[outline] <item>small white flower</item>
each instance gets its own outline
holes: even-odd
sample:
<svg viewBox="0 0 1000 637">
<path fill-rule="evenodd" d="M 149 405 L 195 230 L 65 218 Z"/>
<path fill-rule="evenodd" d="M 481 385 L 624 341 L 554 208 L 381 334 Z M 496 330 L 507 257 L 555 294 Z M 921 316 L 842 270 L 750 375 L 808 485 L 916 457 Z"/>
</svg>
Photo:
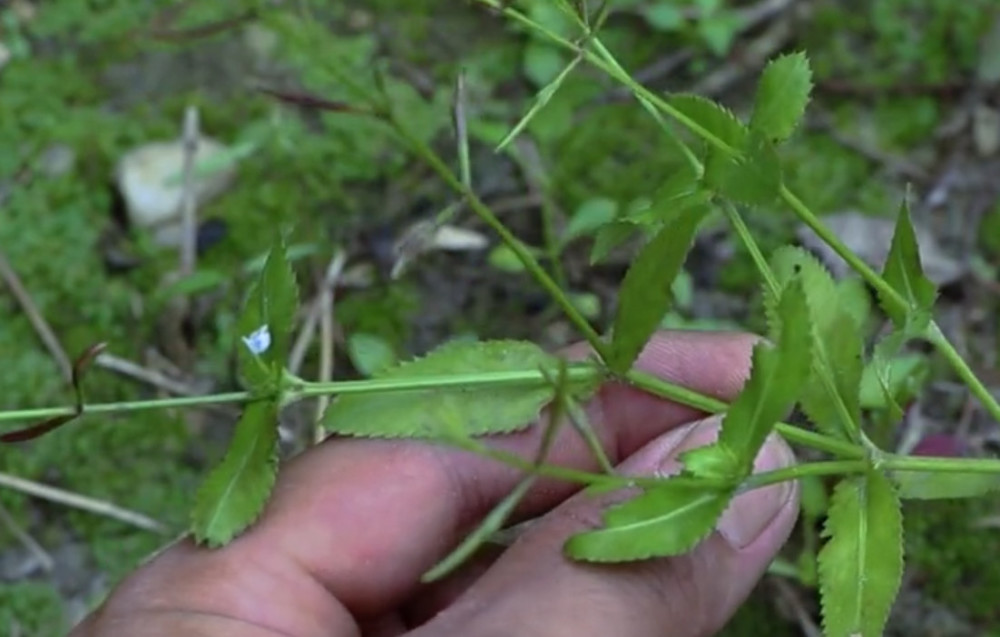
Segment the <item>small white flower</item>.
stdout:
<svg viewBox="0 0 1000 637">
<path fill-rule="evenodd" d="M 271 337 L 268 326 L 265 324 L 247 336 L 241 338 L 247 347 L 253 354 L 258 355 L 266 351 L 271 346 Z"/>
</svg>

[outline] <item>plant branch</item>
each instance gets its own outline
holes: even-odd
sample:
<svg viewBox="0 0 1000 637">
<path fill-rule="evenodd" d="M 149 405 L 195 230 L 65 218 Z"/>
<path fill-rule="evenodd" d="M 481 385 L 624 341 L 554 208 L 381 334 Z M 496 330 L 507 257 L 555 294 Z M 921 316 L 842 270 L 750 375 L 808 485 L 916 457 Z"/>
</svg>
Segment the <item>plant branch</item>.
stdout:
<svg viewBox="0 0 1000 637">
<path fill-rule="evenodd" d="M 626 374 L 626 379 L 634 386 L 657 396 L 710 413 L 717 414 L 725 412 L 730 405 L 717 399 L 702 395 L 687 388 L 670 383 L 650 374 L 634 370 Z M 857 445 L 822 434 L 810 431 L 785 423 L 779 423 L 774 426 L 776 431 L 790 442 L 827 452 L 843 458 L 858 459 L 865 457 L 865 451 Z"/>
<path fill-rule="evenodd" d="M 612 64 L 604 57 L 609 55 L 595 34 L 586 41 L 601 53 L 584 48 L 535 22 L 527 16 L 496 0 L 476 0 L 543 36 L 554 44 L 580 55 L 593 66 L 603 71 L 629 89 L 642 104 L 651 104 L 674 119 L 716 148 L 730 156 L 735 155 L 738 151 L 670 105 L 667 101 L 638 82 L 616 62 Z M 900 309 L 909 309 L 905 299 L 868 265 L 841 242 L 788 187 L 783 184 L 780 188 L 780 198 L 789 206 L 799 219 L 809 227 L 858 273 L 867 283 L 877 290 L 884 301 Z M 957 375 L 966 383 L 994 419 L 1000 421 L 1000 403 L 989 393 L 933 321 L 928 329 L 929 339 L 952 366 Z"/>
<path fill-rule="evenodd" d="M 795 480 L 807 477 L 811 477 L 860 473 L 869 469 L 871 465 L 867 460 L 840 460 L 836 461 L 825 461 L 801 464 L 751 475 L 742 483 L 739 493 L 791 480 Z"/>
</svg>

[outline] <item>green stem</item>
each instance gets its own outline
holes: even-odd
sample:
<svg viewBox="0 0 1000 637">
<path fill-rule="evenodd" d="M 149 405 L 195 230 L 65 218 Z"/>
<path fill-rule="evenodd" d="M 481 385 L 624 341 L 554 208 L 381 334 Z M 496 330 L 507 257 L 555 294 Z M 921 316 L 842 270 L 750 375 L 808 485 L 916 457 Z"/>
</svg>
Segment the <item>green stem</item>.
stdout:
<svg viewBox="0 0 1000 637">
<path fill-rule="evenodd" d="M 684 387 L 670 383 L 650 374 L 634 370 L 626 374 L 627 381 L 634 386 L 655 395 L 708 413 L 717 414 L 725 412 L 730 407 L 727 403 L 698 393 Z M 780 435 L 790 442 L 830 453 L 842 458 L 857 459 L 866 457 L 864 449 L 847 441 L 807 430 L 785 423 L 777 423 L 774 428 Z"/>
<path fill-rule="evenodd" d="M 922 471 L 946 473 L 995 473 L 1000 474 L 1000 459 L 988 458 L 960 458 L 886 455 L 881 461 L 879 466 L 884 469 L 899 471 Z"/>
<path fill-rule="evenodd" d="M 991 393 L 979 379 L 943 333 L 937 323 L 932 321 L 927 328 L 926 338 L 933 344 L 941 355 L 949 362 L 956 373 L 969 388 L 987 410 L 995 421 L 1000 422 L 1000 405 Z"/>
<path fill-rule="evenodd" d="M 776 297 L 780 295 L 781 289 L 767 261 L 750 231 L 733 204 L 722 200 L 722 209 L 727 218 L 748 251 L 758 270 L 772 294 Z"/>
<path fill-rule="evenodd" d="M 806 477 L 813 477 L 859 473 L 866 471 L 871 466 L 867 460 L 837 460 L 801 464 L 751 475 L 741 485 L 740 491 L 743 492 L 787 481 L 800 479 Z"/>
<path fill-rule="evenodd" d="M 303 382 L 290 390 L 290 398 L 296 399 L 327 395 L 336 395 L 436 389 L 452 387 L 509 387 L 514 386 L 530 388 L 544 386 L 549 382 L 539 370 L 530 370 L 397 378 L 387 378 L 350 381 L 318 382 Z M 141 401 L 86 404 L 82 414 L 118 413 L 252 401 L 255 397 L 249 392 L 244 391 L 202 396 L 187 396 Z M 24 420 L 37 420 L 76 413 L 73 407 L 54 407 L 0 412 L 0 422 Z M 578 364 L 567 369 L 567 381 L 580 382 L 598 380 L 604 376 L 604 370 L 592 365 Z"/>
<path fill-rule="evenodd" d="M 453 189 L 464 197 L 472 209 L 501 239 L 515 254 L 524 267 L 549 294 L 600 357 L 606 360 L 609 347 L 572 302 L 564 291 L 545 270 L 531 253 L 506 227 L 495 215 L 474 193 L 467 189 L 440 157 L 422 141 L 418 139 L 397 122 L 394 122 L 396 131 L 411 148 L 420 157 Z"/>
<path fill-rule="evenodd" d="M 151 400 L 88 404 L 84 406 L 83 415 L 96 414 L 107 414 L 144 411 L 173 408 L 244 402 L 253 400 L 252 393 L 244 391 L 200 396 L 185 396 Z M 0 412 L 0 422 L 27 420 L 40 420 L 55 417 L 72 415 L 76 413 L 74 407 L 51 407 Z"/>
</svg>

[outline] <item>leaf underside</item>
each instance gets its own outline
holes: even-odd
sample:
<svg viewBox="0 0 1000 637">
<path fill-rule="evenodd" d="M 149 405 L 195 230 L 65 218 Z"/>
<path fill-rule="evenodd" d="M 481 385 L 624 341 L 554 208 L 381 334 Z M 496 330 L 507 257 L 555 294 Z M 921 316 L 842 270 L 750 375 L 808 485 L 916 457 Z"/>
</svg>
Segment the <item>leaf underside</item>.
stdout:
<svg viewBox="0 0 1000 637">
<path fill-rule="evenodd" d="M 669 308 L 672 297 L 671 286 L 683 265 L 698 228 L 707 213 L 707 207 L 699 205 L 679 209 L 646 246 L 640 252 L 629 269 L 621 285 L 619 303 L 614 322 L 614 329 L 608 365 L 615 372 L 623 373 L 629 369 Z"/>
<path fill-rule="evenodd" d="M 247 404 L 237 424 L 234 435 L 223 461 L 213 469 L 198 491 L 192 515 L 192 530 L 197 540 L 215 546 L 226 544 L 255 520 L 264 506 L 275 481 L 277 458 L 277 427 L 278 407 L 276 401 L 258 401 Z"/>
<path fill-rule="evenodd" d="M 605 528 L 576 534 L 566 542 L 565 550 L 569 556 L 575 559 L 594 562 L 619 562 L 677 555 L 688 552 L 711 532 L 732 496 L 732 492 L 716 492 L 666 481 L 661 485 L 650 488 L 634 499 L 613 507 L 605 512 Z"/>
<path fill-rule="evenodd" d="M 445 387 L 415 390 L 396 390 L 371 394 L 351 394 L 339 396 L 328 408 L 323 417 L 324 428 L 340 434 L 373 437 L 438 437 L 451 430 L 450 423 L 456 423 L 467 436 L 511 432 L 528 426 L 538 415 L 542 407 L 553 399 L 555 388 L 543 383 L 536 387 Z M 551 369 L 558 360 L 532 343 L 505 340 L 470 343 L 448 343 L 422 358 L 407 362 L 375 375 L 379 379 L 410 379 L 425 376 L 471 375 L 490 372 L 538 372 L 541 365 Z M 575 392 L 588 391 L 593 388 L 578 385 L 572 388 Z"/>
<path fill-rule="evenodd" d="M 819 553 L 820 590 L 824 632 L 825 637 L 877 637 L 881 635 L 901 583 L 903 568 L 902 519 L 899 498 L 893 486 L 883 474 L 872 471 L 865 475 L 844 478 L 835 488 L 823 533 L 828 540 Z"/>
</svg>

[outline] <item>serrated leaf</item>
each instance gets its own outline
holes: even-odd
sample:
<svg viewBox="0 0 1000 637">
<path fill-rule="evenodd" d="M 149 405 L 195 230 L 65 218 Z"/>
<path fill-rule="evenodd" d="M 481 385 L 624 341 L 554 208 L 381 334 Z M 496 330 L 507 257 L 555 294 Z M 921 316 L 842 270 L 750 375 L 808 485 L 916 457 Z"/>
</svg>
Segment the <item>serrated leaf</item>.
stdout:
<svg viewBox="0 0 1000 637">
<path fill-rule="evenodd" d="M 839 296 L 836 284 L 826 268 L 811 254 L 802 248 L 791 246 L 783 246 L 774 251 L 769 263 L 780 289 L 794 278 L 799 278 L 806 293 L 812 321 L 818 332 L 823 333 L 833 320 L 839 305 Z M 766 310 L 770 319 L 778 300 L 777 296 L 768 291 L 765 295 Z"/>
<path fill-rule="evenodd" d="M 819 553 L 820 590 L 824 632 L 825 637 L 880 637 L 899 589 L 903 570 L 903 549 L 901 504 L 893 486 L 883 474 L 872 471 L 865 475 L 845 478 L 835 487 L 823 534 L 828 540 Z"/>
<path fill-rule="evenodd" d="M 707 213 L 707 207 L 700 206 L 679 210 L 640 252 L 626 274 L 620 288 L 619 302 L 614 322 L 614 330 L 608 364 L 613 371 L 622 373 L 628 370 L 668 310 L 671 299 L 671 284 L 683 265 L 698 228 Z"/>
<path fill-rule="evenodd" d="M 567 541 L 565 550 L 569 556 L 575 559 L 594 562 L 619 562 L 682 554 L 690 550 L 710 533 L 732 497 L 732 492 L 715 492 L 688 485 L 666 481 L 661 485 L 649 489 L 630 501 L 612 507 L 604 513 L 605 528 L 576 534 Z"/>
<path fill-rule="evenodd" d="M 744 147 L 748 134 L 748 128 L 731 110 L 707 98 L 693 94 L 676 94 L 668 98 L 668 103 L 689 120 L 705 132 L 737 150 Z"/>
<path fill-rule="evenodd" d="M 950 499 L 979 497 L 994 492 L 1000 491 L 1000 475 L 992 473 L 920 471 L 898 471 L 893 473 L 893 482 L 897 485 L 900 497 L 904 499 L 932 500 L 937 499 Z"/>
<path fill-rule="evenodd" d="M 451 418 L 461 422 L 466 436 L 510 432 L 529 426 L 544 405 L 553 400 L 554 388 L 546 382 L 534 387 L 517 386 L 443 387 L 341 395 L 328 408 L 322 421 L 328 430 L 341 434 L 374 437 L 435 437 L 443 434 L 442 421 Z M 422 377 L 454 377 L 494 372 L 538 372 L 540 366 L 554 366 L 558 360 L 532 343 L 517 341 L 487 341 L 483 342 L 454 342 L 443 345 L 423 358 L 407 362 L 375 375 L 380 380 L 418 379 Z M 577 384 L 572 389 L 578 393 L 590 391 L 590 385 Z"/>
<path fill-rule="evenodd" d="M 897 327 L 903 327 L 906 323 L 908 315 L 917 312 L 929 312 L 935 300 L 936 292 L 934 284 L 923 274 L 918 245 L 910 217 L 908 204 L 905 197 L 898 215 L 890 250 L 883 271 L 883 279 L 905 300 L 908 309 L 901 308 L 880 294 L 880 302 L 883 309 Z"/>
<path fill-rule="evenodd" d="M 705 183 L 712 189 L 728 198 L 742 203 L 758 205 L 766 205 L 776 201 L 781 185 L 781 169 L 780 160 L 772 143 L 757 133 L 751 133 L 744 145 L 736 148 L 740 151 L 740 156 L 730 156 L 715 148 L 710 149 L 705 164 Z"/>
<path fill-rule="evenodd" d="M 758 452 L 775 424 L 789 412 L 799 398 L 809 374 L 812 361 L 811 349 L 812 327 L 806 296 L 799 281 L 794 280 L 783 289 L 777 309 L 777 316 L 780 321 L 779 336 L 774 347 L 762 342 L 754 346 L 750 377 L 739 395 L 729 408 L 723 420 L 719 442 L 729 449 L 738 460 L 737 477 L 749 475 Z"/>
<path fill-rule="evenodd" d="M 238 336 L 241 340 L 237 345 L 240 374 L 247 385 L 257 390 L 278 382 L 288 354 L 292 330 L 299 300 L 297 283 L 288 259 L 284 243 L 280 237 L 268 255 L 257 281 L 249 294 L 242 313 L 237 323 Z M 266 334 L 267 338 L 255 346 L 255 335 Z"/>
<path fill-rule="evenodd" d="M 812 351 L 814 356 L 812 369 L 800 401 L 803 410 L 812 422 L 823 432 L 843 438 L 854 439 L 859 435 L 860 415 L 859 393 L 863 366 L 863 341 L 859 326 L 851 312 L 840 307 L 840 294 L 837 286 L 825 268 L 809 253 L 799 248 L 784 247 L 776 250 L 771 260 L 771 267 L 779 286 L 783 287 L 794 278 L 800 279 L 805 294 L 813 327 Z M 776 320 L 776 298 L 769 290 L 765 296 L 765 308 L 773 331 Z"/>
<path fill-rule="evenodd" d="M 767 64 L 759 81 L 750 122 L 751 130 L 759 132 L 772 141 L 781 141 L 787 139 L 799 124 L 805 112 L 812 88 L 812 75 L 808 59 L 803 51 L 780 56 Z"/>
<path fill-rule="evenodd" d="M 277 469 L 278 407 L 276 400 L 248 402 L 237 424 L 231 443 L 222 462 L 211 471 L 197 493 L 192 515 L 192 531 L 197 541 L 216 546 L 225 544 L 255 521 L 264 507 L 274 484 Z"/>
</svg>

